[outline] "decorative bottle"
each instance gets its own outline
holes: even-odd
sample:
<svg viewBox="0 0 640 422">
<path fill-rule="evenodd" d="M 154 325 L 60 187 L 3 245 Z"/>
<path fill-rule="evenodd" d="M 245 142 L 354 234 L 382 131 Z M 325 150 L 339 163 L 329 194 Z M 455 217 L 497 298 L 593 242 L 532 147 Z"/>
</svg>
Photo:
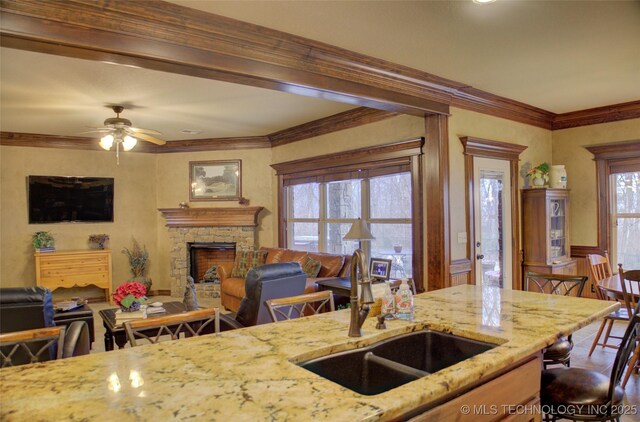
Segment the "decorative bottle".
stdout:
<svg viewBox="0 0 640 422">
<path fill-rule="evenodd" d="M 550 169 L 550 187 L 558 189 L 566 189 L 567 185 L 567 174 L 564 165 L 552 165 Z"/>
<path fill-rule="evenodd" d="M 390 288 L 389 284 L 385 283 L 386 286 L 384 294 L 382 298 L 381 314 L 388 314 L 387 318 L 392 318 L 395 313 L 395 297 L 392 292 Z"/>
<path fill-rule="evenodd" d="M 409 321 L 413 320 L 414 313 L 414 309 L 413 296 L 406 279 L 402 279 L 402 281 L 398 291 L 395 296 L 396 310 L 396 315 L 398 319 Z"/>
</svg>

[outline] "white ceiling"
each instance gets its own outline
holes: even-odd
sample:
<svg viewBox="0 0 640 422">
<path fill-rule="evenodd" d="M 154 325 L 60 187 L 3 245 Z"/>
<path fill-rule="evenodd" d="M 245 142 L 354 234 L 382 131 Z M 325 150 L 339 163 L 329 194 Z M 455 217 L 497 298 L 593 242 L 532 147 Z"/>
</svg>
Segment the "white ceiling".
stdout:
<svg viewBox="0 0 640 422">
<path fill-rule="evenodd" d="M 529 1 L 499 0 L 490 4 L 475 4 L 471 0 L 443 1 L 245 1 L 168 0 L 174 3 L 288 32 L 421 70 L 556 113 L 568 112 L 640 99 L 640 1 Z"/>
<path fill-rule="evenodd" d="M 557 113 L 579 110 L 640 99 L 640 1 L 560 2 L 499 0 L 494 4 L 478 5 L 469 1 L 241 1 L 171 0 L 175 3 L 292 33 L 405 65 Z M 78 136 L 90 126 L 101 126 L 104 119 L 114 115 L 105 105 L 123 104 L 128 108 L 121 116 L 131 120 L 134 126 L 159 130 L 165 140 L 265 135 L 272 132 L 347 110 L 354 106 L 263 89 L 161 72 L 10 49 L 0 48 L 0 131 Z M 181 133 L 184 129 L 202 131 L 192 135 Z"/>
<path fill-rule="evenodd" d="M 153 129 L 163 133 L 159 138 L 166 140 L 212 138 L 246 136 L 260 136 L 350 109 L 354 106 L 265 89 L 144 69 L 4 48 L 0 48 L 0 127 L 2 131 L 72 136 L 93 136 L 83 132 L 102 125 L 104 120 L 115 115 L 108 105 L 121 103 L 126 109 L 120 116 L 130 120 L 135 127 Z M 200 131 L 197 135 L 180 133 L 184 129 Z"/>
</svg>

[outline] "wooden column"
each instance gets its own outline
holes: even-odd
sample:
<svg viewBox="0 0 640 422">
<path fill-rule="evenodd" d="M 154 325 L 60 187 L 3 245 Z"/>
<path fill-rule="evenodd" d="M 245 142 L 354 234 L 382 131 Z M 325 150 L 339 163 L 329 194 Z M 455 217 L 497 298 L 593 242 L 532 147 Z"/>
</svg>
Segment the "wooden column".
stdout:
<svg viewBox="0 0 640 422">
<path fill-rule="evenodd" d="M 426 236 L 427 240 L 426 255 L 427 270 L 425 287 L 429 290 L 435 290 L 449 286 L 450 246 L 449 186 L 448 116 L 440 115 L 430 115 L 425 118 L 426 132 L 426 139 L 424 148 L 425 154 L 425 189 L 426 203 L 424 207 L 426 220 Z"/>
</svg>

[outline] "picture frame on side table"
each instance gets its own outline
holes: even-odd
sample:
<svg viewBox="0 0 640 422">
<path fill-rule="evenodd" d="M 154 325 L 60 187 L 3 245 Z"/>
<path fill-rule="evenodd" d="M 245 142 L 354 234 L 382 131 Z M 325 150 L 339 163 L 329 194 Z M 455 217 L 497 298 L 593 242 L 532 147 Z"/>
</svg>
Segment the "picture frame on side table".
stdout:
<svg viewBox="0 0 640 422">
<path fill-rule="evenodd" d="M 392 261 L 391 259 L 371 258 L 369 268 L 370 277 L 374 279 L 383 280 L 389 280 Z"/>
<path fill-rule="evenodd" d="M 241 160 L 217 160 L 213 161 L 190 161 L 189 166 L 190 178 L 189 176 L 190 186 L 189 197 L 190 201 L 237 201 L 242 197 L 241 184 L 242 173 L 241 164 Z"/>
</svg>

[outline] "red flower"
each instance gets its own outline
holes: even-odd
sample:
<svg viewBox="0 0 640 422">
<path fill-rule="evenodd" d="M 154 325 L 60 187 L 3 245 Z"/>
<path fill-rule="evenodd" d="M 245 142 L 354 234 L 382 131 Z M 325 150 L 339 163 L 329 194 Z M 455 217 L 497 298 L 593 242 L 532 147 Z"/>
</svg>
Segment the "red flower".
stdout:
<svg viewBox="0 0 640 422">
<path fill-rule="evenodd" d="M 131 281 L 129 281 L 117 287 L 116 291 L 112 295 L 115 303 L 119 306 L 121 306 L 121 300 L 131 294 L 137 299 L 142 298 L 146 296 L 146 288 L 142 283 Z"/>
</svg>

